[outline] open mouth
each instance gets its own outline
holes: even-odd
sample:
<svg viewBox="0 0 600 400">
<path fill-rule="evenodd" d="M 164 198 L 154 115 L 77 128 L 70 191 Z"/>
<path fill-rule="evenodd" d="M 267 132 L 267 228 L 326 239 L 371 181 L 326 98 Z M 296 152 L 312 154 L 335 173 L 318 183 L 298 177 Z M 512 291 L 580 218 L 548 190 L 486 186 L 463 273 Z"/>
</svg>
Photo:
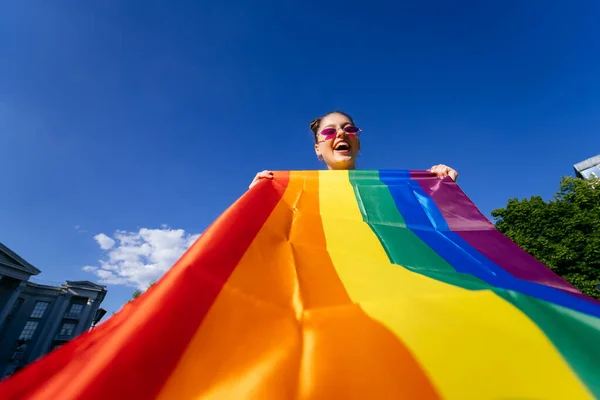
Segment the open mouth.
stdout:
<svg viewBox="0 0 600 400">
<path fill-rule="evenodd" d="M 341 141 L 342 142 L 337 143 L 334 148 L 333 150 L 335 151 L 346 152 L 350 151 L 351 147 L 349 143 Z"/>
</svg>

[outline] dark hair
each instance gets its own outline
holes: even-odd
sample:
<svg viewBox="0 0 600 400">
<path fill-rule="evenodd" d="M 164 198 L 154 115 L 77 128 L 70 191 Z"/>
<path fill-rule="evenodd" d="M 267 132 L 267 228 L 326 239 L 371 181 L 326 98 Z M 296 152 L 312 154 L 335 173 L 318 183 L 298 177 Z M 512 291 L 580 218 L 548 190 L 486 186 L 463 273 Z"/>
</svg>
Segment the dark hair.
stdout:
<svg viewBox="0 0 600 400">
<path fill-rule="evenodd" d="M 310 128 L 313 133 L 315 142 L 316 144 L 318 141 L 318 132 L 322 119 L 332 114 L 340 114 L 348 118 L 354 126 L 354 122 L 352 117 L 348 114 L 342 111 L 335 110 L 313 120 L 310 124 Z"/>
</svg>

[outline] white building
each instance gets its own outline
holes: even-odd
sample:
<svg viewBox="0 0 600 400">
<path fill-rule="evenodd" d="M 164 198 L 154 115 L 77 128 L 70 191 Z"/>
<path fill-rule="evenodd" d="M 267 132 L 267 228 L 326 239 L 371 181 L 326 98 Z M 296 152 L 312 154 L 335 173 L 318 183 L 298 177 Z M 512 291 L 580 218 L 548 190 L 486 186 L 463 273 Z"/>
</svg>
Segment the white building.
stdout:
<svg viewBox="0 0 600 400">
<path fill-rule="evenodd" d="M 598 155 L 585 160 L 580 162 L 574 165 L 575 173 L 577 177 L 585 179 L 589 179 L 594 177 L 596 178 L 600 178 L 600 155 Z"/>
<path fill-rule="evenodd" d="M 106 311 L 99 307 L 106 295 L 106 287 L 87 281 L 69 281 L 59 286 L 40 284 L 29 281 L 31 275 L 36 275 L 41 272 L 0 242 L 0 379 L 9 375 L 57 347 L 88 330 L 93 323 L 97 323 Z"/>
</svg>

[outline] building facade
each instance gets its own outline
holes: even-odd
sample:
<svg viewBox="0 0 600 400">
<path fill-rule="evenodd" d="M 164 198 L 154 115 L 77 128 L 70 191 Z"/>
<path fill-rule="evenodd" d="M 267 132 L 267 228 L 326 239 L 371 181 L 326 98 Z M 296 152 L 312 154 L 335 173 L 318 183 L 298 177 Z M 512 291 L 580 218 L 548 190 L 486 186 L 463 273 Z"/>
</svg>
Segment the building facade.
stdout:
<svg viewBox="0 0 600 400">
<path fill-rule="evenodd" d="M 36 283 L 29 280 L 31 276 L 39 274 L 41 272 L 4 245 L 0 243 L 0 378 L 8 376 L 24 366 L 86 331 L 106 313 L 100 306 L 106 295 L 106 287 L 87 281 L 69 281 L 59 286 L 55 286 Z"/>
<path fill-rule="evenodd" d="M 600 155 L 598 155 L 585 160 L 580 162 L 574 165 L 575 173 L 577 177 L 585 179 L 596 178 L 600 178 Z"/>
</svg>

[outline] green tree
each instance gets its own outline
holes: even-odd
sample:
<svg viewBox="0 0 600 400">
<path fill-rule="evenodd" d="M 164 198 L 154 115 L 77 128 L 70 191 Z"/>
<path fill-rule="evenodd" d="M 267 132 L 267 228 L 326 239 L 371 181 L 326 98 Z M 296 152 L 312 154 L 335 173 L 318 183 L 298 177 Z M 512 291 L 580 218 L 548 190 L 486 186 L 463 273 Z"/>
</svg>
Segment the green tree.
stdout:
<svg viewBox="0 0 600 400">
<path fill-rule="evenodd" d="M 600 282 L 600 179 L 585 180 L 571 177 L 563 177 L 558 191 L 549 202 L 537 196 L 522 200 L 509 199 L 507 207 L 493 210 L 492 214 L 496 228 L 530 254 L 568 281 L 585 294 L 600 299 L 600 292 L 596 289 Z"/>
<path fill-rule="evenodd" d="M 134 300 L 140 296 L 143 292 L 141 290 L 137 289 L 133 292 L 132 296 L 132 300 Z M 149 285 L 147 289 L 146 290 L 155 285 L 156 283 L 156 281 L 152 281 Z"/>
</svg>

